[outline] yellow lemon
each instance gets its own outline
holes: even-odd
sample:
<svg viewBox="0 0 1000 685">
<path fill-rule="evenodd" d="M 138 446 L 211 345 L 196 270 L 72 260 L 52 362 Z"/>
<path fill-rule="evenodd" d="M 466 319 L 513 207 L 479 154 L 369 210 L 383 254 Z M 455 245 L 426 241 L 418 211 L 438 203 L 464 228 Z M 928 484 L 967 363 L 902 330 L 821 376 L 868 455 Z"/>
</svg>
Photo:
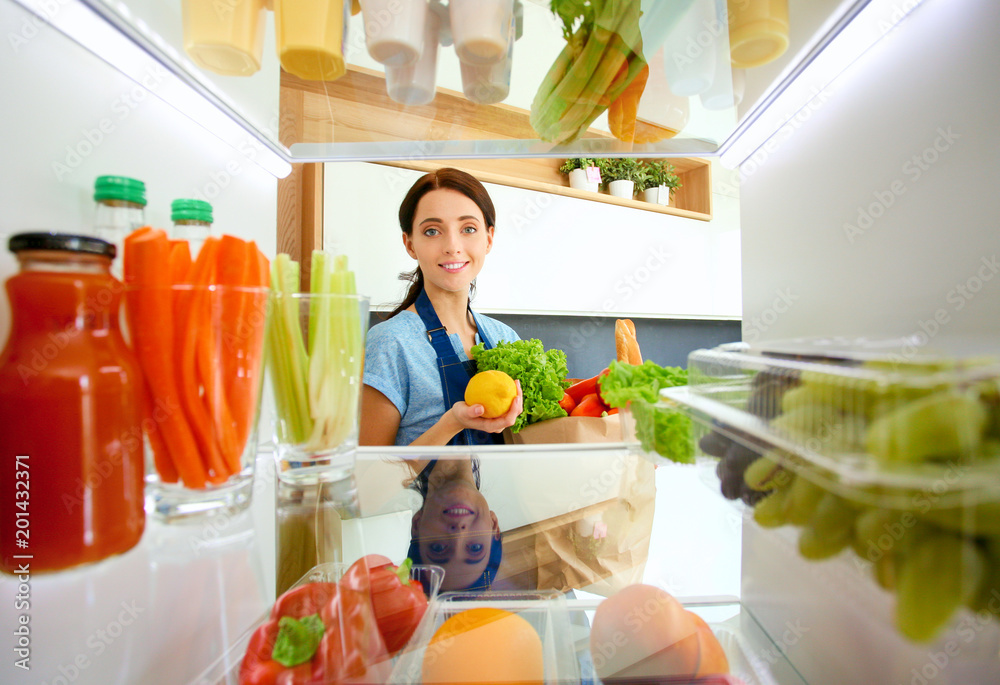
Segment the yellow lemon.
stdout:
<svg viewBox="0 0 1000 685">
<path fill-rule="evenodd" d="M 507 413 L 517 394 L 515 381 L 506 373 L 496 370 L 490 370 L 477 373 L 471 378 L 467 386 L 464 399 L 467 405 L 482 404 L 484 408 L 483 418 L 497 418 Z"/>
</svg>

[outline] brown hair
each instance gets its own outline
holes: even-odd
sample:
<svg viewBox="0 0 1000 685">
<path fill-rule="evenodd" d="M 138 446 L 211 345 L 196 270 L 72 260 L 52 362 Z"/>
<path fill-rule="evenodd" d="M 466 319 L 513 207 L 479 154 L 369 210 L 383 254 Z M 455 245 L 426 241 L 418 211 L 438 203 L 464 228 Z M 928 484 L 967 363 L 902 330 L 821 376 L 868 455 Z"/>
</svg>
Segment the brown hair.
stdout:
<svg viewBox="0 0 1000 685">
<path fill-rule="evenodd" d="M 433 190 L 450 189 L 461 193 L 473 201 L 481 210 L 487 227 L 495 227 L 495 209 L 491 199 L 484 186 L 474 177 L 466 172 L 457 169 L 445 167 L 426 174 L 418 179 L 409 190 L 400 205 L 398 215 L 401 231 L 407 235 L 412 235 L 415 212 L 420 199 Z M 413 271 L 404 272 L 399 275 L 400 280 L 409 281 L 411 285 L 404 299 L 386 318 L 391 318 L 415 303 L 424 285 L 424 277 L 418 265 Z M 476 287 L 473 281 L 470 297 Z"/>
</svg>

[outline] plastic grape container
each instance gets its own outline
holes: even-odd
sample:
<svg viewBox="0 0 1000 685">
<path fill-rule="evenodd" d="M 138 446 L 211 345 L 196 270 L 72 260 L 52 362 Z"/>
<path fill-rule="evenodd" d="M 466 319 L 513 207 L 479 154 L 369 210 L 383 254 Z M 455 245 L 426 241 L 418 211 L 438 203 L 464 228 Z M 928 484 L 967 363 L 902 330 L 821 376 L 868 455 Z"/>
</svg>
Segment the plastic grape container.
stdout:
<svg viewBox="0 0 1000 685">
<path fill-rule="evenodd" d="M 762 528 L 794 527 L 799 554 L 810 561 L 853 553 L 877 584 L 894 595 L 894 624 L 899 633 L 914 644 L 926 644 L 938 638 L 959 612 L 971 612 L 995 623 L 1000 609 L 1000 475 L 1000 350 L 994 341 L 954 341 L 946 348 L 933 350 L 915 340 L 825 338 L 783 341 L 755 347 L 740 343 L 689 354 L 689 386 L 662 390 L 662 405 L 690 415 L 698 462 L 714 461 L 721 494 L 752 508 L 752 517 Z"/>
</svg>

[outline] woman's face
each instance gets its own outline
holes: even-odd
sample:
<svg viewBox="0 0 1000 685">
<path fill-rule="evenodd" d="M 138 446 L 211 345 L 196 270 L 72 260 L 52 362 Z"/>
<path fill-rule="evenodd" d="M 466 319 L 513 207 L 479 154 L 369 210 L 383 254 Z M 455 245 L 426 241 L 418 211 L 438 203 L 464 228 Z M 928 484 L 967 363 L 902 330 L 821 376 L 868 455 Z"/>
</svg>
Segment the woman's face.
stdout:
<svg viewBox="0 0 1000 685">
<path fill-rule="evenodd" d="M 455 480 L 431 490 L 426 497 L 423 508 L 414 515 L 411 534 L 417 541 L 423 563 L 442 566 L 446 570 L 442 590 L 455 590 L 469 587 L 480 577 L 488 565 L 494 537 L 500 534 L 496 515 L 490 510 L 484 497 L 470 482 Z"/>
<path fill-rule="evenodd" d="M 494 227 L 486 225 L 482 212 L 475 202 L 460 192 L 449 189 L 439 189 L 428 192 L 417 203 L 411 235 L 403 234 L 404 244 L 409 255 L 417 260 L 425 278 L 425 286 L 451 292 L 466 292 L 483 267 L 486 254 L 491 251 Z"/>
</svg>

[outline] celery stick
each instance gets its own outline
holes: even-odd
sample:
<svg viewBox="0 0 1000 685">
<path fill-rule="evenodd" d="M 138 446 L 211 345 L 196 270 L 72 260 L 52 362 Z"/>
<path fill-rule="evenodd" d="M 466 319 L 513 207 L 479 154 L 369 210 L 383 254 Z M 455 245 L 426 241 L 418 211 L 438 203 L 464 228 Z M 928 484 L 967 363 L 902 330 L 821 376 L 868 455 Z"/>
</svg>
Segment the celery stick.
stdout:
<svg viewBox="0 0 1000 685">
<path fill-rule="evenodd" d="M 284 437 L 293 442 L 300 442 L 311 428 L 308 413 L 305 371 L 308 364 L 308 357 L 302 337 L 298 300 L 291 295 L 297 291 L 298 279 L 298 264 L 292 261 L 287 254 L 278 254 L 272 264 L 272 284 L 275 297 L 275 309 L 269 330 L 269 346 L 268 359 L 272 374 L 277 411 L 288 432 Z"/>
</svg>

